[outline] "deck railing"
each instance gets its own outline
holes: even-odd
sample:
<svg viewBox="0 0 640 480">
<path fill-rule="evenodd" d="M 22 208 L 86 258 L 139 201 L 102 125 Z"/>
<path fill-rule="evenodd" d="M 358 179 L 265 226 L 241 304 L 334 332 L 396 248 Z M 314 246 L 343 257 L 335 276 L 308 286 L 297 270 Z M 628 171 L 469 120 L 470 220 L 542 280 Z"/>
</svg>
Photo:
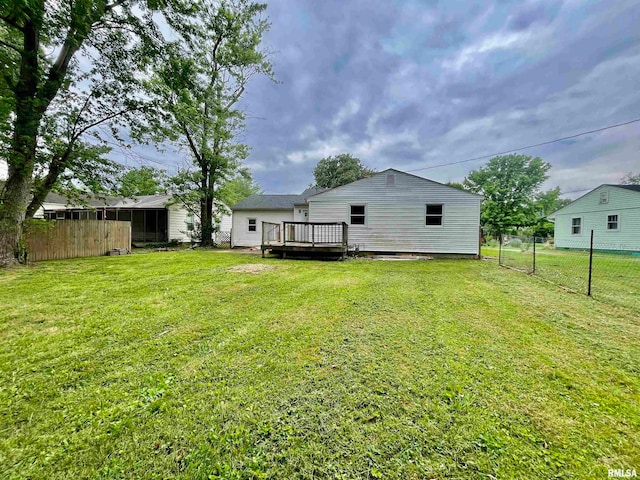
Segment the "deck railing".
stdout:
<svg viewBox="0 0 640 480">
<path fill-rule="evenodd" d="M 300 243 L 315 246 L 320 244 L 325 245 L 338 245 L 347 246 L 348 238 L 348 225 L 344 222 L 321 223 L 317 222 L 283 222 L 283 244 L 292 243 Z"/>
<path fill-rule="evenodd" d="M 268 245 L 274 242 L 281 242 L 281 225 L 276 223 L 266 222 L 262 221 L 262 245 Z"/>
</svg>

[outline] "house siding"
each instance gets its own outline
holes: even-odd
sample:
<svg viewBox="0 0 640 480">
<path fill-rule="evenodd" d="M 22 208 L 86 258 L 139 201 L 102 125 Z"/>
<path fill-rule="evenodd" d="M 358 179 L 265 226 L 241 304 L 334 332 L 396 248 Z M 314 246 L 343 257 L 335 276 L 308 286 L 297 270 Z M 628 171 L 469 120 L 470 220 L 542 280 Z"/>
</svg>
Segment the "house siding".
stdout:
<svg viewBox="0 0 640 480">
<path fill-rule="evenodd" d="M 220 221 L 219 226 L 219 231 L 224 232 L 231 232 L 232 226 L 232 216 L 230 215 L 223 215 Z"/>
<path fill-rule="evenodd" d="M 601 250 L 624 251 L 640 251 L 640 193 L 612 186 L 603 185 L 556 212 L 554 232 L 555 246 L 561 248 L 588 249 L 590 242 L 590 231 L 594 230 L 594 248 Z M 616 213 L 619 217 L 619 229 L 615 231 L 607 230 L 607 216 Z M 572 235 L 572 218 L 581 217 L 582 228 L 580 235 Z M 600 193 L 608 191 L 608 203 L 600 204 Z"/>
<path fill-rule="evenodd" d="M 39 219 L 44 218 L 45 211 L 50 211 L 65 210 L 68 208 L 65 204 L 55 203 L 44 202 L 37 210 L 34 214 L 34 218 Z"/>
<path fill-rule="evenodd" d="M 308 217 L 305 217 L 304 212 L 305 210 L 309 210 L 309 206 L 307 205 L 295 205 L 293 209 L 293 221 L 300 222 L 307 222 L 309 221 Z"/>
<path fill-rule="evenodd" d="M 366 225 L 349 225 L 348 240 L 350 245 L 358 245 L 360 251 L 383 252 L 404 252 L 479 255 L 479 243 L 480 207 L 482 197 L 402 172 L 390 170 L 309 198 L 310 222 L 350 222 L 350 205 L 365 205 Z M 443 226 L 426 226 L 426 204 L 443 204 Z M 387 185 L 387 174 L 394 174 L 393 185 Z"/>
<path fill-rule="evenodd" d="M 176 205 L 172 205 L 167 208 L 168 212 L 168 239 L 171 241 L 175 240 L 181 242 L 190 242 L 191 238 L 189 233 L 187 230 L 187 222 L 186 222 L 189 212 L 180 206 Z"/>
<path fill-rule="evenodd" d="M 262 221 L 280 224 L 284 221 L 293 221 L 294 218 L 293 209 L 289 210 L 234 210 L 232 217 L 232 238 L 231 247 L 257 247 L 261 245 L 262 237 Z M 256 232 L 248 232 L 248 218 L 255 218 L 257 226 Z"/>
</svg>

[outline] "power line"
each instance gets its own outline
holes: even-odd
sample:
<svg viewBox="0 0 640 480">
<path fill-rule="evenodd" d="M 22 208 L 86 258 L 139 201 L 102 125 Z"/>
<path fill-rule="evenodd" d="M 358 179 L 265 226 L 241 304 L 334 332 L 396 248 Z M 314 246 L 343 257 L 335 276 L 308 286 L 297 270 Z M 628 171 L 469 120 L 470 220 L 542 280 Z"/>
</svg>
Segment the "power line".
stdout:
<svg viewBox="0 0 640 480">
<path fill-rule="evenodd" d="M 441 167 L 466 163 L 478 160 L 521 150 L 542 146 L 591 134 L 635 123 L 640 122 L 640 118 L 622 123 L 607 126 L 556 139 L 535 144 L 516 148 L 491 154 L 479 156 L 463 160 L 439 164 L 436 165 L 409 170 L 406 172 L 413 172 L 437 168 Z"/>
</svg>

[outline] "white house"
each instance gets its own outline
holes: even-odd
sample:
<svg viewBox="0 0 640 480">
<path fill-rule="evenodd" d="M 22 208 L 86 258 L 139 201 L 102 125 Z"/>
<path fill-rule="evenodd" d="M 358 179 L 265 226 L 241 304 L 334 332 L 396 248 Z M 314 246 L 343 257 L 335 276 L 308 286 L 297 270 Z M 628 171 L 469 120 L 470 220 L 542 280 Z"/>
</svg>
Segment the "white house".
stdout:
<svg viewBox="0 0 640 480">
<path fill-rule="evenodd" d="M 163 194 L 143 196 L 137 196 L 130 198 L 92 196 L 85 199 L 85 205 L 73 205 L 66 197 L 53 193 L 49 193 L 41 207 L 33 217 L 38 218 L 45 218 L 59 220 L 70 220 L 87 219 L 131 221 L 132 243 L 162 243 L 170 241 L 183 242 L 191 242 L 191 236 L 194 229 L 194 215 L 180 203 L 173 203 L 170 195 Z M 223 215 L 218 226 L 221 232 L 231 232 L 231 215 Z"/>
<path fill-rule="evenodd" d="M 300 195 L 255 195 L 232 207 L 233 217 L 232 246 L 259 246 L 261 242 L 261 222 L 306 221 L 313 223 L 344 222 L 348 225 L 348 243 L 363 252 L 401 252 L 479 256 L 480 212 L 481 196 L 417 176 L 393 169 L 389 169 L 343 186 L 319 192 L 307 191 Z"/>
<path fill-rule="evenodd" d="M 553 213 L 548 218 L 555 222 L 554 233 L 555 248 L 584 249 L 589 249 L 592 229 L 594 233 L 594 249 L 601 250 L 625 252 L 640 252 L 640 185 L 610 185 L 606 184 L 600 186 Z"/>
<path fill-rule="evenodd" d="M 327 190 L 312 187 L 306 190 L 301 194 L 269 195 L 253 195 L 232 206 L 232 224 L 231 247 L 257 247 L 261 245 L 262 233 L 262 222 L 277 223 L 279 224 L 286 221 L 294 221 L 305 222 L 309 221 L 309 208 L 306 199 L 312 195 Z"/>
</svg>

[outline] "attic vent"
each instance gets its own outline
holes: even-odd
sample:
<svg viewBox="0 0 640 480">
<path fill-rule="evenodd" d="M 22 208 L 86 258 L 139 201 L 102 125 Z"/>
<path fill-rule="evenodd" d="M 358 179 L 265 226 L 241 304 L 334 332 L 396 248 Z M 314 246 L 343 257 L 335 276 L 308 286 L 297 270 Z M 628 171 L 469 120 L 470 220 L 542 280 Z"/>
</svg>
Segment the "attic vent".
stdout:
<svg viewBox="0 0 640 480">
<path fill-rule="evenodd" d="M 609 192 L 607 191 L 602 191 L 604 192 L 600 192 L 599 203 L 600 204 L 607 204 L 609 199 Z"/>
<path fill-rule="evenodd" d="M 395 184 L 395 175 L 393 174 L 387 174 L 386 179 L 386 185 L 389 186 L 394 186 Z"/>
</svg>

